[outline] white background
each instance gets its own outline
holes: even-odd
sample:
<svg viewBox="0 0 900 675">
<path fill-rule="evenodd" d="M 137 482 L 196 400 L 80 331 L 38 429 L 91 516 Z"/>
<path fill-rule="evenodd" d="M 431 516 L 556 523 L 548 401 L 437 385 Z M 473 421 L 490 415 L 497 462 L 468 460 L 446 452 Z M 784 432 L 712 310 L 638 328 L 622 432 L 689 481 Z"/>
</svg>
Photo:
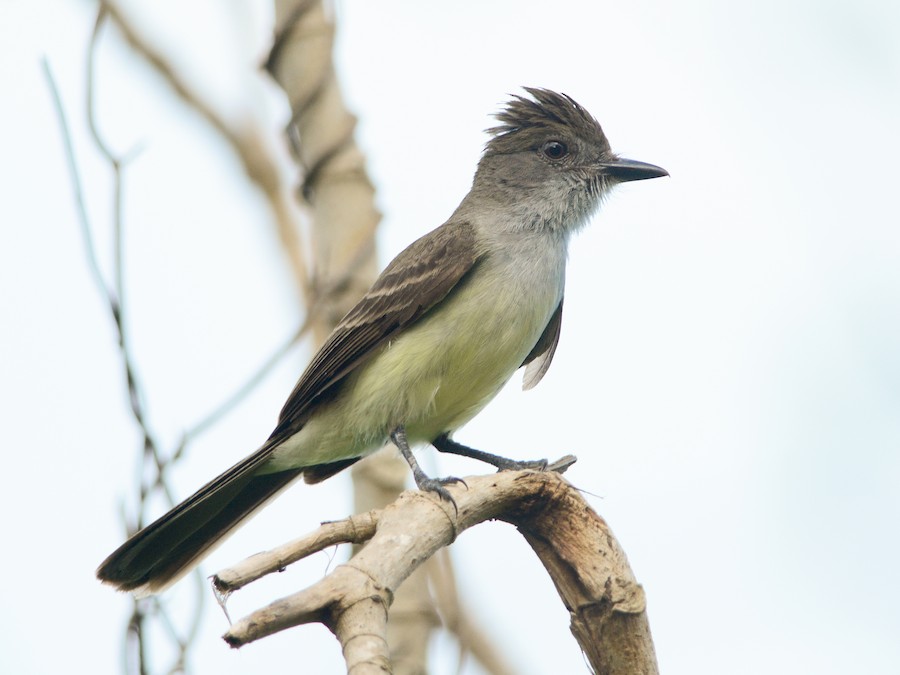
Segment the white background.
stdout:
<svg viewBox="0 0 900 675">
<path fill-rule="evenodd" d="M 597 116 L 618 153 L 668 168 L 671 178 L 622 186 L 572 247 L 562 340 L 552 368 L 537 390 L 522 394 L 518 379 L 456 438 L 491 451 L 523 458 L 575 452 L 580 462 L 567 474 L 615 529 L 645 590 L 662 673 L 900 673 L 900 543 L 900 209 L 896 195 L 900 149 L 900 4 L 874 1 L 646 2 L 341 2 L 337 2 L 339 73 L 385 213 L 378 238 L 382 263 L 449 215 L 468 188 L 493 111 L 523 84 L 568 92 Z M 131 602 L 96 583 L 92 570 L 122 539 L 120 508 L 132 509 L 139 436 L 131 422 L 110 319 L 88 272 L 59 130 L 38 59 L 46 54 L 67 106 L 101 263 L 110 272 L 111 173 L 90 142 L 85 123 L 85 55 L 95 10 L 88 2 L 3 0 L 0 9 L 0 435 L 3 452 L 0 673 L 121 672 L 121 630 Z M 165 448 L 252 373 L 303 319 L 263 201 L 246 182 L 231 150 L 107 29 L 98 56 L 98 114 L 102 131 L 118 153 L 141 147 L 125 172 L 127 318 L 152 424 Z M 467 533 L 452 547 L 465 600 L 522 674 L 586 673 L 563 609 L 535 557 L 510 527 L 491 523 Z M 168 2 L 137 6 L 138 25 L 231 120 L 261 115 L 277 132 L 285 106 L 256 70 L 267 49 L 272 9 L 264 2 Z M 192 660 L 196 673 L 342 672 L 338 646 L 322 627 L 300 627 L 234 653 L 218 639 L 227 623 L 210 601 Z M 299 348 L 235 413 L 196 443 L 171 477 L 182 497 L 254 448 L 266 435 L 309 353 Z M 220 549 L 203 567 L 207 573 L 348 513 L 350 479 L 344 474 L 317 487 L 296 487 Z M 231 599 L 232 617 L 317 579 L 333 564 L 324 553 L 283 576 Z M 480 472 L 483 466 L 420 452 L 427 469 L 438 474 Z M 457 672 L 453 643 L 438 641 L 433 673 Z M 193 592 L 188 583 L 163 598 L 176 613 L 189 606 Z"/>
</svg>

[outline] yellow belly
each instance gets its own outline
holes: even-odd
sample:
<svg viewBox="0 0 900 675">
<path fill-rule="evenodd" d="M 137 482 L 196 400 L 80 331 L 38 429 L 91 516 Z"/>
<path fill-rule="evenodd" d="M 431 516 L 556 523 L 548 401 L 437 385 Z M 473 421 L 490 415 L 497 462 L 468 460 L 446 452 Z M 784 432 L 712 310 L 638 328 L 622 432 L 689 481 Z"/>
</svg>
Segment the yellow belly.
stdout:
<svg viewBox="0 0 900 675">
<path fill-rule="evenodd" d="M 521 364 L 542 333 L 562 294 L 561 285 L 538 286 L 525 296 L 514 286 L 503 298 L 496 295 L 497 284 L 480 283 L 471 280 L 423 318 L 380 348 L 366 363 L 348 376 L 334 400 L 320 407 L 301 430 L 277 449 L 266 466 L 269 471 L 305 466 L 368 454 L 386 443 L 389 433 L 399 425 L 405 426 L 410 443 L 426 443 L 467 423 L 493 398 Z"/>
</svg>

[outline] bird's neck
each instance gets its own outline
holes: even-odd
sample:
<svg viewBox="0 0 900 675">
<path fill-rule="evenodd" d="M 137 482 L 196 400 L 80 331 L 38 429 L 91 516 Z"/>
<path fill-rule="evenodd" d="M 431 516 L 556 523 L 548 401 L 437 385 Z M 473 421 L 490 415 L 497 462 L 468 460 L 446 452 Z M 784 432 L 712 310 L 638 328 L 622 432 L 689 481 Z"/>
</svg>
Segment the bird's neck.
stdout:
<svg viewBox="0 0 900 675">
<path fill-rule="evenodd" d="M 493 235 L 535 236 L 565 248 L 572 233 L 581 229 L 596 211 L 597 203 L 585 195 L 568 192 L 564 194 L 548 194 L 548 190 L 506 190 L 501 186 L 480 184 L 476 181 L 453 215 L 453 220 L 464 220 L 473 224 L 479 232 L 487 236 Z"/>
</svg>

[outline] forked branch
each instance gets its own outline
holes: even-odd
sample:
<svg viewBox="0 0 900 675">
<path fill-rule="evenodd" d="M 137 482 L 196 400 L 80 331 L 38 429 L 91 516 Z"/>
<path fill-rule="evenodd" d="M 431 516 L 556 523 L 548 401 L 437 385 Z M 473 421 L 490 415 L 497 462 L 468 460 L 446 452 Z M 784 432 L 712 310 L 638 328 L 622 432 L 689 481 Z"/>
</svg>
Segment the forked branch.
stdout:
<svg viewBox="0 0 900 675">
<path fill-rule="evenodd" d="M 389 673 L 389 651 L 385 635 L 388 610 L 395 590 L 417 567 L 455 540 L 461 531 L 486 520 L 499 519 L 515 525 L 541 559 L 571 616 L 571 629 L 596 674 L 653 674 L 658 672 L 645 606 L 645 597 L 608 525 L 585 501 L 579 492 L 555 472 L 520 471 L 465 478 L 468 485 L 451 488 L 459 510 L 424 493 L 407 490 L 389 507 L 336 523 L 326 523 L 315 533 L 245 561 L 214 576 L 216 590 L 226 594 L 311 553 L 341 542 L 368 542 L 353 558 L 313 585 L 258 610 L 234 624 L 223 638 L 235 648 L 293 626 L 319 621 L 332 630 L 342 645 L 348 673 Z"/>
</svg>

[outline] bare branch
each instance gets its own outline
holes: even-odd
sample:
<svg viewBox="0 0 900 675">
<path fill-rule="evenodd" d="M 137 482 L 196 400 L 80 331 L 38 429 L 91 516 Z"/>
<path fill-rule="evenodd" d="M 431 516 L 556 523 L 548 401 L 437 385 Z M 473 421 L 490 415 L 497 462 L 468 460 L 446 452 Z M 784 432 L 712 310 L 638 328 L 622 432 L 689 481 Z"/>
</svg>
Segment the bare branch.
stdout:
<svg viewBox="0 0 900 675">
<path fill-rule="evenodd" d="M 316 532 L 294 540 L 272 550 L 257 554 L 234 566 L 218 572 L 213 578 L 214 586 L 219 593 L 229 594 L 268 574 L 282 570 L 287 566 L 312 554 L 342 543 L 362 544 L 370 539 L 375 533 L 379 515 L 379 511 L 370 511 L 343 520 L 323 523 Z"/>
<path fill-rule="evenodd" d="M 624 554 L 605 522 L 590 508 L 578 491 L 556 473 L 523 471 L 465 478 L 468 486 L 451 488 L 459 511 L 427 494 L 408 490 L 375 517 L 375 534 L 353 558 L 311 587 L 270 604 L 235 623 L 223 638 L 235 648 L 289 627 L 312 622 L 322 622 L 334 632 L 346 652 L 359 641 L 367 646 L 359 662 L 347 660 L 348 668 L 383 665 L 388 646 L 379 646 L 385 634 L 385 618 L 395 590 L 415 569 L 453 541 L 464 530 L 491 518 L 513 523 L 531 545 L 550 574 L 571 617 L 573 634 L 598 674 L 607 675 L 655 674 L 658 670 L 646 616 L 643 590 L 634 578 Z M 306 550 L 319 534 L 301 539 L 293 552 L 287 544 L 277 554 L 285 560 Z M 254 557 L 240 564 L 253 566 Z"/>
</svg>

